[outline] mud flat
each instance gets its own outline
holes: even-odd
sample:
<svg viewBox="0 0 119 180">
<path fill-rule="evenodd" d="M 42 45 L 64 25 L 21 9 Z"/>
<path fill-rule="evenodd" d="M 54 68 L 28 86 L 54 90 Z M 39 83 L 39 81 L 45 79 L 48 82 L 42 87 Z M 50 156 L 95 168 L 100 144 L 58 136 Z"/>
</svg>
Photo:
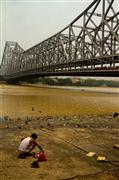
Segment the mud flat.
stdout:
<svg viewBox="0 0 119 180">
<path fill-rule="evenodd" d="M 111 114 L 114 112 L 118 112 L 119 108 L 119 88 L 110 88 L 102 88 L 104 89 L 96 88 L 92 88 L 97 91 L 102 91 L 100 92 L 89 92 L 89 91 L 85 89 L 84 91 L 71 89 L 57 89 L 50 87 L 33 87 L 21 86 L 5 85 L 1 85 L 0 88 L 0 110 L 1 116 L 6 115 L 13 116 L 15 117 L 16 115 L 21 117 L 22 116 L 45 116 L 49 115 L 54 116 L 60 115 L 58 116 L 77 115 L 98 115 Z M 32 112 L 32 108 L 34 109 Z"/>
<path fill-rule="evenodd" d="M 18 180 L 20 179 L 25 180 L 29 179 L 30 180 L 44 179 L 45 180 L 67 180 L 71 179 L 80 180 L 119 180 L 119 150 L 113 148 L 113 144 L 119 144 L 119 116 L 113 118 L 113 114 L 111 115 L 102 115 L 98 116 L 94 115 L 90 115 L 58 116 L 31 116 L 17 117 L 5 116 L 1 117 L 1 126 L 0 130 L 1 136 L 1 145 L 0 154 L 1 158 L 0 175 L 0 179 L 5 180 L 11 179 L 12 180 Z M 33 156 L 26 159 L 17 159 L 18 152 L 18 148 L 21 138 L 28 136 L 34 132 L 38 134 L 38 140 L 44 149 L 49 160 L 45 162 L 39 162 L 39 168 L 31 168 L 31 164 L 34 160 Z M 97 156 L 102 156 L 106 157 L 106 161 L 104 162 L 97 161 Z M 96 153 L 94 157 L 88 157 L 86 153 L 92 152 Z"/>
</svg>

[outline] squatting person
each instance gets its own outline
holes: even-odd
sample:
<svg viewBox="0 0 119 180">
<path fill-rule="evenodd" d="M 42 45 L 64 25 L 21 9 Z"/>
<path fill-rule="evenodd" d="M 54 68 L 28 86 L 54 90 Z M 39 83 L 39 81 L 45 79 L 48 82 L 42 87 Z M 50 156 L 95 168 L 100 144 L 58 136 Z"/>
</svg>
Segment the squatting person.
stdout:
<svg viewBox="0 0 119 180">
<path fill-rule="evenodd" d="M 43 151 L 42 147 L 36 142 L 37 136 L 38 135 L 34 133 L 32 134 L 30 135 L 32 136 L 25 138 L 21 139 L 21 142 L 19 148 L 20 153 L 18 157 L 19 158 L 26 158 L 24 157 L 28 156 L 32 155 L 31 151 L 37 146 L 41 151 Z"/>
</svg>

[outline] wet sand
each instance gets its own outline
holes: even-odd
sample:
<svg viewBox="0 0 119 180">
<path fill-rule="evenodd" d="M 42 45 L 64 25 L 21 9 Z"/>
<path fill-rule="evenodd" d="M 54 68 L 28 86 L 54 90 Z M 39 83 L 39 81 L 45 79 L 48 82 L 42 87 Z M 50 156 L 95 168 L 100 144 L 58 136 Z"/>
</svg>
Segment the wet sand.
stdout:
<svg viewBox="0 0 119 180">
<path fill-rule="evenodd" d="M 60 117 L 44 116 L 42 117 L 29 117 L 15 118 L 5 117 L 2 119 L 1 132 L 2 137 L 1 142 L 1 169 L 1 179 L 5 180 L 9 179 L 14 180 L 24 179 L 23 180 L 29 179 L 31 180 L 40 179 L 48 180 L 69 179 L 76 179 L 101 180 L 105 179 L 108 180 L 112 180 L 119 179 L 119 150 L 113 148 L 113 144 L 119 144 L 119 117 L 114 118 L 111 116 L 66 116 Z M 26 137 L 34 132 L 38 134 L 38 140 L 41 145 L 44 149 L 47 155 L 48 161 L 44 162 L 39 162 L 40 167 L 35 169 L 31 168 L 31 163 L 35 160 L 33 157 L 29 157 L 26 159 L 18 159 L 18 147 L 21 138 Z M 97 161 L 97 156 L 102 156 L 106 157 L 106 162 L 101 162 Z M 87 157 L 87 153 L 92 151 L 96 153 L 96 157 Z"/>
<path fill-rule="evenodd" d="M 7 98 L 11 97 L 12 102 L 9 101 L 3 106 L 8 109 L 2 113 L 0 131 L 1 137 L 0 160 L 1 164 L 0 169 L 0 179 L 5 180 L 11 179 L 12 180 L 35 180 L 39 179 L 48 180 L 66 180 L 70 179 L 79 180 L 119 180 L 119 150 L 113 148 L 113 144 L 119 144 L 119 116 L 113 118 L 113 114 L 118 108 L 117 104 L 114 104 L 114 99 L 118 103 L 118 95 L 107 94 L 99 96 L 97 92 L 86 96 L 86 92 L 76 92 L 61 90 L 58 91 L 61 99 L 66 97 L 69 104 L 69 98 L 71 95 L 72 102 L 76 99 L 75 103 L 79 101 L 83 95 L 82 103 L 84 101 L 83 107 L 81 112 L 81 107 L 75 111 L 75 108 L 80 106 L 66 106 L 65 110 L 63 111 L 64 106 L 61 104 L 62 100 L 58 102 L 58 94 L 54 91 L 41 88 L 42 92 L 38 89 L 32 87 L 29 91 L 26 87 L 21 90 L 17 87 L 12 87 L 13 89 L 9 88 L 4 90 L 3 96 Z M 48 161 L 44 162 L 39 162 L 39 168 L 31 168 L 31 163 L 35 160 L 32 156 L 25 159 L 18 159 L 18 148 L 21 138 L 27 137 L 34 132 L 38 134 L 38 141 L 45 151 Z M 42 107 L 40 103 L 44 103 L 41 95 L 45 97 L 47 93 L 48 102 L 45 98 L 45 104 L 49 103 L 46 109 L 45 105 Z M 98 156 L 106 156 L 106 162 L 101 162 L 97 161 Z M 95 152 L 97 156 L 89 157 L 86 154 L 89 152 Z M 88 97 L 88 107 L 91 106 L 87 111 L 85 106 L 87 102 L 83 100 Z M 48 109 L 49 104 L 55 110 L 51 114 L 51 108 Z M 26 96 L 32 98 L 32 99 L 27 102 Z M 98 114 L 101 110 L 106 108 L 102 114 Z M 55 97 L 55 104 L 51 100 Z M 29 105 L 27 110 L 27 106 L 30 102 L 34 103 Z M 37 101 L 38 96 L 40 96 L 39 101 Z M 73 112 L 69 110 L 73 107 Z M 21 103 L 23 107 L 19 107 Z M 13 112 L 13 108 L 17 113 Z M 56 110 L 58 110 L 58 114 L 56 114 Z M 95 98 L 97 98 L 97 103 L 95 99 Z M 68 110 L 69 114 L 67 115 Z M 50 98 L 52 94 L 52 98 Z"/>
</svg>

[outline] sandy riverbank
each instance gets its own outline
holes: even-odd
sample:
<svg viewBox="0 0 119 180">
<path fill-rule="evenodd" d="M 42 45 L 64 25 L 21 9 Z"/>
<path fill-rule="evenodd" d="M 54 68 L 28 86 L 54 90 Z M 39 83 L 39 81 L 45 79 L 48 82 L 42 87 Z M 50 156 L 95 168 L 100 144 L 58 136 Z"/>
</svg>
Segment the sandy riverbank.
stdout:
<svg viewBox="0 0 119 180">
<path fill-rule="evenodd" d="M 1 155 L 0 178 L 4 180 L 12 179 L 10 180 L 35 180 L 39 179 L 48 180 L 74 179 L 89 180 L 119 180 L 119 150 L 113 148 L 113 144 L 119 144 L 119 116 L 113 118 L 113 113 L 118 111 L 119 97 L 119 93 L 108 93 L 92 92 L 73 90 L 49 88 L 45 87 L 35 87 L 17 86 L 5 85 L 1 87 L 0 105 L 1 113 L 1 127 L 0 125 L 1 142 L 0 157 Z M 31 164 L 34 160 L 34 158 L 30 157 L 26 159 L 17 159 L 18 152 L 18 148 L 21 138 L 29 136 L 30 134 L 34 132 L 38 134 L 38 140 L 44 149 L 48 158 L 48 161 L 40 163 L 38 169 L 31 168 Z M 96 156 L 105 156 L 107 161 L 105 162 L 98 162 L 96 157 L 87 157 L 86 154 L 92 151 L 96 152 Z"/>
<path fill-rule="evenodd" d="M 92 116 L 74 116 L 52 116 L 22 117 L 11 118 L 10 116 L 1 118 L 1 154 L 0 152 L 1 158 L 1 179 L 6 180 L 10 179 L 13 180 L 18 180 L 20 179 L 25 180 L 29 179 L 30 180 L 44 179 L 45 180 L 71 179 L 92 180 L 119 180 L 119 150 L 113 149 L 113 145 L 119 143 L 119 117 L 112 118 L 112 115 Z M 38 134 L 38 140 L 44 149 L 48 158 L 48 161 L 39 163 L 40 168 L 36 169 L 31 168 L 31 164 L 34 160 L 34 158 L 30 157 L 26 159 L 17 159 L 18 150 L 17 151 L 21 138 L 28 136 L 34 132 Z M 87 157 L 86 154 L 91 151 L 95 151 L 96 156 L 105 156 L 108 162 L 98 162 L 96 157 Z"/>
</svg>

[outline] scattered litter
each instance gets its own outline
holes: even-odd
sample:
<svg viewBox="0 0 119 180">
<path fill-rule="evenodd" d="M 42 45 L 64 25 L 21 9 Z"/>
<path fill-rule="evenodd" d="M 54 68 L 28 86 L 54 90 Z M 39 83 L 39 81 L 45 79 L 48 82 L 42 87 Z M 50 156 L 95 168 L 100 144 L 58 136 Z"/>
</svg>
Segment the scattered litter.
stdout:
<svg viewBox="0 0 119 180">
<path fill-rule="evenodd" d="M 19 126 L 16 128 L 21 129 L 21 126 Z"/>
<path fill-rule="evenodd" d="M 97 159 L 99 161 L 105 161 L 106 159 L 106 157 L 102 156 L 98 156 Z"/>
<path fill-rule="evenodd" d="M 113 147 L 113 148 L 118 149 L 119 149 L 119 144 L 115 144 Z"/>
<path fill-rule="evenodd" d="M 40 128 L 44 128 L 44 126 L 42 125 L 40 125 Z"/>
<path fill-rule="evenodd" d="M 86 154 L 88 157 L 91 157 L 95 155 L 97 153 L 93 152 L 90 152 Z"/>
<path fill-rule="evenodd" d="M 6 125 L 6 128 L 9 129 L 9 125 Z"/>
<path fill-rule="evenodd" d="M 26 126 L 28 123 L 27 119 L 25 122 Z"/>
<path fill-rule="evenodd" d="M 117 117 L 119 114 L 119 113 L 115 112 L 113 115 L 113 118 Z"/>
</svg>

